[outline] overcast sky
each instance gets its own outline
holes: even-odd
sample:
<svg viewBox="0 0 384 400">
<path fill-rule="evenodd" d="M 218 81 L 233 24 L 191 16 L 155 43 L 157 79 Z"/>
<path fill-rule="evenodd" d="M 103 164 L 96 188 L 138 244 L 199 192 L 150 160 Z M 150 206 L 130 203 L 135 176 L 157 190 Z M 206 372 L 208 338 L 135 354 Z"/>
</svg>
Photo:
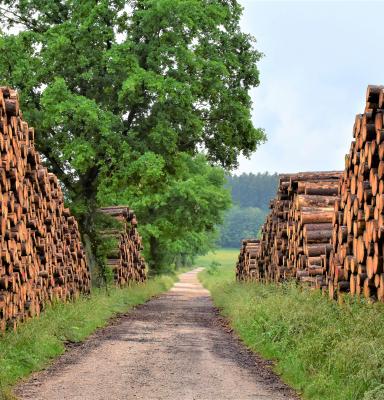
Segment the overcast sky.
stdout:
<svg viewBox="0 0 384 400">
<path fill-rule="evenodd" d="M 257 48 L 266 55 L 259 64 L 261 85 L 251 92 L 254 104 L 253 119 L 255 126 L 265 128 L 269 142 L 260 146 L 250 160 L 242 159 L 237 173 L 246 172 L 295 172 L 299 171 L 344 169 L 344 155 L 348 152 L 352 136 L 352 130 L 355 114 L 363 112 L 367 84 L 384 84 L 384 31 L 382 23 L 384 12 L 384 1 L 279 1 L 239 0 L 244 7 L 242 23 L 243 31 L 253 34 L 257 40 Z"/>
</svg>

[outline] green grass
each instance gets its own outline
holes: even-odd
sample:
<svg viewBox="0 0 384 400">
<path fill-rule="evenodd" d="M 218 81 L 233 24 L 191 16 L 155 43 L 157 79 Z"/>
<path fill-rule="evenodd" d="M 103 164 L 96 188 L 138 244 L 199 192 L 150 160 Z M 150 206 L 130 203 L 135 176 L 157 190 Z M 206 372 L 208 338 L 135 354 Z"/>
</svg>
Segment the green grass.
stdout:
<svg viewBox="0 0 384 400">
<path fill-rule="evenodd" d="M 169 289 L 176 279 L 176 275 L 163 275 L 149 280 L 146 285 L 134 285 L 128 288 L 121 289 L 113 288 L 107 294 L 105 290 L 99 289 L 94 290 L 89 298 L 80 298 L 77 302 L 64 304 L 58 303 L 48 308 L 39 318 L 30 320 L 21 326 L 16 333 L 8 332 L 0 338 L 0 398 L 11 398 L 11 388 L 17 381 L 33 372 L 41 369 L 48 365 L 50 361 L 64 352 L 66 342 L 78 342 L 83 340 L 97 329 L 106 325 L 111 317 L 126 312 L 134 306 L 143 303 L 152 297 Z"/>
<path fill-rule="evenodd" d="M 202 282 L 211 292 L 215 303 L 222 311 L 240 337 L 249 348 L 276 362 L 276 371 L 281 374 L 284 380 L 302 393 L 304 399 L 323 400 L 384 400 L 384 304 L 364 304 L 350 300 L 341 305 L 324 297 L 318 292 L 300 288 L 293 284 L 280 285 L 242 284 L 235 282 L 234 269 L 237 252 L 224 250 L 197 260 L 196 265 L 208 268 L 199 274 Z M 211 263 L 215 260 L 222 263 L 221 267 Z"/>
<path fill-rule="evenodd" d="M 239 254 L 239 249 L 220 249 L 207 255 L 198 257 L 195 263 L 198 266 L 206 267 L 210 267 L 212 263 L 219 263 L 223 267 L 227 267 L 222 269 L 220 275 L 222 279 L 223 274 L 221 273 L 226 273 L 228 277 L 230 276 L 234 276 L 234 267 L 236 263 L 236 260 Z"/>
</svg>

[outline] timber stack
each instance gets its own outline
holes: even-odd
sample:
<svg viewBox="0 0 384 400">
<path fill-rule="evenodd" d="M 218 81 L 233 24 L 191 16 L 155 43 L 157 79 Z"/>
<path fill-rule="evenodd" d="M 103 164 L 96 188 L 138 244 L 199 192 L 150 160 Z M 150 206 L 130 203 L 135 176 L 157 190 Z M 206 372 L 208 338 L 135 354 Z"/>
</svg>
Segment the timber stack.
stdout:
<svg viewBox="0 0 384 400">
<path fill-rule="evenodd" d="M 0 89 L 0 147 L 1 157 L 0 180 L 1 233 L 0 292 L 0 332 L 8 326 L 16 330 L 18 323 L 38 314 L 47 304 L 55 299 L 66 301 L 77 297 L 82 293 L 88 293 L 90 289 L 90 277 L 77 223 L 75 219 L 64 205 L 64 197 L 57 177 L 46 170 L 34 145 L 34 131 L 22 118 L 17 95 L 14 90 L 4 87 Z"/>
<path fill-rule="evenodd" d="M 332 247 L 331 243 L 332 233 L 332 223 L 334 211 L 334 205 L 338 198 L 338 189 L 342 172 L 338 171 L 328 172 L 310 172 L 294 174 L 290 179 L 289 194 L 291 201 L 287 224 L 288 238 L 288 256 L 283 267 L 292 272 L 290 276 L 295 276 L 299 281 L 309 283 L 312 287 L 323 288 L 327 287 L 326 274 L 329 263 L 329 258 Z"/>
<path fill-rule="evenodd" d="M 141 252 L 143 250 L 142 241 L 137 229 L 137 220 L 134 212 L 125 206 L 113 206 L 109 207 L 100 208 L 99 211 L 114 218 L 117 223 L 116 227 L 112 227 L 100 233 L 107 239 L 112 241 L 112 250 L 107 256 L 107 265 L 113 270 L 115 283 L 121 287 L 131 282 L 144 282 L 146 279 L 146 265 Z"/>
<path fill-rule="evenodd" d="M 328 291 L 331 298 L 346 292 L 374 301 L 384 301 L 384 86 L 372 86 L 367 89 L 365 111 L 356 116 L 353 131 L 353 138 L 349 153 L 345 158 L 345 170 L 341 173 L 337 172 L 305 173 L 281 176 L 277 196 L 271 203 L 271 210 L 262 229 L 262 235 L 255 263 L 257 267 L 259 280 L 263 282 L 278 281 L 292 276 Z"/>
<path fill-rule="evenodd" d="M 276 197 L 270 203 L 271 210 L 262 229 L 262 234 L 258 252 L 255 261 L 257 274 L 254 275 L 254 279 L 263 282 L 278 282 L 292 278 L 296 278 L 316 286 L 326 285 L 326 273 L 331 247 L 333 207 L 337 198 L 339 181 L 343 172 L 335 171 L 328 172 L 308 172 L 280 175 L 278 188 Z"/>
<path fill-rule="evenodd" d="M 236 268 L 236 278 L 238 281 L 253 280 L 258 280 L 260 279 L 259 275 L 260 271 L 256 262 L 256 258 L 260 250 L 260 241 L 256 239 L 247 239 L 242 241 L 242 245 Z"/>
<path fill-rule="evenodd" d="M 384 86 L 368 86 L 364 113 L 356 115 L 353 131 L 353 139 L 350 150 L 345 159 L 345 168 L 339 189 L 340 201 L 336 202 L 333 223 L 333 250 L 331 254 L 328 276 L 329 295 L 332 299 L 337 294 L 347 292 L 373 300 L 384 301 L 384 272 L 383 268 L 384 220 L 384 133 L 383 125 L 384 107 Z"/>
<path fill-rule="evenodd" d="M 247 261 L 246 252 L 248 244 L 256 240 L 247 240 L 243 245 L 239 258 L 237 271 L 241 271 L 244 278 L 262 282 L 278 282 L 282 277 L 286 278 L 285 273 L 281 267 L 288 248 L 287 223 L 290 203 L 288 190 L 291 175 L 287 174 L 279 176 L 279 183 L 276 197 L 270 203 L 270 211 L 261 230 L 261 238 L 258 242 L 258 249 L 254 254 L 252 260 L 252 268 L 242 264 Z M 252 270 L 252 278 L 250 275 Z"/>
<path fill-rule="evenodd" d="M 259 277 L 259 281 L 264 282 L 277 282 L 284 278 L 284 271 L 281 267 L 288 248 L 287 226 L 287 222 L 290 203 L 288 190 L 291 175 L 286 174 L 279 176 L 279 183 L 276 197 L 270 203 L 270 212 L 266 219 L 266 221 L 262 228 L 261 235 L 260 250 L 259 255 L 256 260 L 260 271 Z"/>
<path fill-rule="evenodd" d="M 353 131 L 353 139 L 349 153 L 345 158 L 345 169 L 342 174 L 337 172 L 305 173 L 281 176 L 277 196 L 271 203 L 271 210 L 262 229 L 262 236 L 255 262 L 256 276 L 261 282 L 278 281 L 293 276 L 302 281 L 310 282 L 316 287 L 327 288 L 331 298 L 346 292 L 372 300 L 384 301 L 384 86 L 371 86 L 367 90 L 365 111 L 356 116 Z"/>
</svg>

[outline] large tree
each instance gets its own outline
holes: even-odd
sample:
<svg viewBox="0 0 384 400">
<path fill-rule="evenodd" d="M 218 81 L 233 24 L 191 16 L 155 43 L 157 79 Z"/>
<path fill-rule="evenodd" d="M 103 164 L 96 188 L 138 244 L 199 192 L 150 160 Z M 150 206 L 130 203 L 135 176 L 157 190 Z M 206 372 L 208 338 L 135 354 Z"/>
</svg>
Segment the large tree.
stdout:
<svg viewBox="0 0 384 400">
<path fill-rule="evenodd" d="M 129 197 L 130 204 L 138 214 L 146 223 L 141 229 L 145 242 L 149 244 L 146 253 L 152 267 L 159 269 L 174 262 L 184 264 L 196 255 L 213 246 L 215 241 L 214 231 L 217 224 L 222 222 L 223 211 L 229 207 L 231 203 L 229 191 L 224 189 L 225 177 L 223 170 L 209 165 L 204 156 L 200 155 L 193 157 L 186 153 L 179 153 L 174 162 L 174 171 L 172 175 L 167 172 L 167 167 L 162 158 L 153 153 L 147 152 L 141 157 L 130 162 L 128 168 L 123 168 L 105 180 L 99 188 L 98 198 L 101 204 L 122 203 Z"/>
<path fill-rule="evenodd" d="M 106 202 L 113 203 L 113 194 L 105 195 L 106 183 L 118 187 L 129 182 L 130 191 L 125 191 L 125 197 L 116 196 L 115 201 L 137 204 L 141 193 L 150 193 L 150 204 L 139 203 L 138 211 L 141 223 L 146 227 L 153 267 L 163 262 L 157 250 L 163 244 L 159 232 L 166 232 L 162 221 L 172 221 L 175 226 L 169 237 L 190 232 L 190 227 L 179 218 L 173 221 L 175 211 L 186 198 L 178 198 L 175 207 L 172 194 L 186 179 L 180 172 L 180 158 L 187 157 L 201 167 L 202 160 L 195 156 L 202 151 L 209 162 L 231 169 L 236 166 L 240 154 L 249 155 L 265 137 L 263 131 L 254 127 L 251 121 L 251 104 L 249 90 L 260 82 L 256 64 L 261 55 L 254 47 L 254 39 L 240 31 L 241 6 L 234 0 L 140 0 L 136 1 L 104 0 L 0 0 L 0 20 L 4 28 L 17 28 L 18 32 L 3 28 L 0 40 L 0 75 L 2 83 L 19 88 L 25 117 L 37 129 L 37 144 L 49 168 L 58 175 L 73 209 L 79 217 L 83 232 L 89 235 L 96 253 L 95 209 Z M 211 229 L 210 223 L 200 224 L 207 217 L 196 212 L 195 223 L 201 227 L 200 234 L 205 236 Z M 157 174 L 161 182 L 154 184 L 149 177 Z"/>
</svg>

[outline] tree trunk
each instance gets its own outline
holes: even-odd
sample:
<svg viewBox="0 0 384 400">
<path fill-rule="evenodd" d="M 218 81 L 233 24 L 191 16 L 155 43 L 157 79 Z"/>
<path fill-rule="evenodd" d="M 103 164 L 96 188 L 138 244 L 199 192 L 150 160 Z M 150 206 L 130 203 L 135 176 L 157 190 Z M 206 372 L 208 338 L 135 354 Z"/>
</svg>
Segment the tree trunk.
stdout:
<svg viewBox="0 0 384 400">
<path fill-rule="evenodd" d="M 149 261 L 150 273 L 153 274 L 157 274 L 160 272 L 162 265 L 162 258 L 160 252 L 159 239 L 153 236 L 150 236 L 149 241 L 149 249 L 150 257 Z"/>
<path fill-rule="evenodd" d="M 82 237 L 87 246 L 87 252 L 88 260 L 92 266 L 91 273 L 91 279 L 99 285 L 105 284 L 107 279 L 106 268 L 105 262 L 102 255 L 98 251 L 100 243 L 102 239 L 98 235 L 95 218 L 97 213 L 97 207 L 98 205 L 96 200 L 97 190 L 97 184 L 98 168 L 94 167 L 87 171 L 80 179 L 75 189 L 75 202 L 78 202 L 84 205 L 85 211 L 80 215 L 78 215 L 78 219 L 81 230 Z"/>
</svg>

